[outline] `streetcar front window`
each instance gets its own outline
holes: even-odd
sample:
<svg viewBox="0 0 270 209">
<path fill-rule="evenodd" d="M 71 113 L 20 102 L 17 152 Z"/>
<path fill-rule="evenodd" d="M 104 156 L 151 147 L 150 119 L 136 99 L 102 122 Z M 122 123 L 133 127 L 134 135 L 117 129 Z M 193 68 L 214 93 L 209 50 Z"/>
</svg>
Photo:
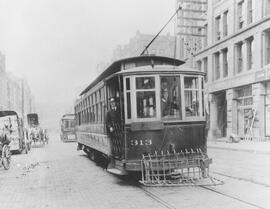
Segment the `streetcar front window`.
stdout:
<svg viewBox="0 0 270 209">
<path fill-rule="evenodd" d="M 137 77 L 136 80 L 136 90 L 137 110 L 137 118 L 152 118 L 156 117 L 156 106 L 155 87 L 155 77 Z"/>
<path fill-rule="evenodd" d="M 199 78 L 197 77 L 191 77 L 185 76 L 184 79 L 184 87 L 185 105 L 185 113 L 186 117 L 189 117 L 200 116 L 200 95 L 199 82 Z"/>
<path fill-rule="evenodd" d="M 64 122 L 64 129 L 74 128 L 75 126 L 75 120 L 64 120 L 63 124 Z"/>
<path fill-rule="evenodd" d="M 172 76 L 162 76 L 160 82 L 162 83 L 160 84 L 161 90 L 161 116 L 165 119 L 182 119 L 181 115 L 180 88 L 180 77 Z"/>
</svg>

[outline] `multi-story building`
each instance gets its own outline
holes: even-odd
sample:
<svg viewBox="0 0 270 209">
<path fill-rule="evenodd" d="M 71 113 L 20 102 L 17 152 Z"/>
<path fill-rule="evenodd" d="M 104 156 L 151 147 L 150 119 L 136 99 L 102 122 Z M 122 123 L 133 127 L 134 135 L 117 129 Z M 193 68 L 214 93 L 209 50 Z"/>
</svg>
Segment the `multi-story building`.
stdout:
<svg viewBox="0 0 270 209">
<path fill-rule="evenodd" d="M 119 46 L 114 50 L 112 58 L 112 61 L 123 58 L 135 56 L 139 56 L 141 53 L 149 43 L 154 37 L 156 35 L 143 34 L 138 31 L 137 31 L 136 35 L 132 38 L 130 39 L 128 44 L 123 46 Z M 169 33 L 166 35 L 161 35 L 157 37 L 157 38 L 151 45 L 148 49 L 146 53 L 149 54 L 153 54 L 163 56 L 171 57 L 175 57 L 175 46 L 176 40 L 175 36 L 171 36 Z"/>
<path fill-rule="evenodd" d="M 195 19 L 187 18 L 190 22 L 183 26 L 183 20 L 178 20 L 177 27 L 178 42 L 177 47 L 179 59 L 192 60 L 193 65 L 199 70 L 206 72 L 206 81 L 205 85 L 207 113 L 210 113 L 210 121 L 209 138 L 214 139 L 231 135 L 232 133 L 242 137 L 248 134 L 257 137 L 270 137 L 270 29 L 270 0 L 264 0 L 257 1 L 253 0 L 215 0 L 206 2 L 206 0 L 189 1 L 177 0 L 177 5 L 181 4 L 187 15 Z M 185 30 L 192 27 L 192 35 L 188 36 L 184 34 Z M 196 10 L 202 11 L 196 13 Z"/>
<path fill-rule="evenodd" d="M 23 118 L 25 122 L 26 120 L 26 115 L 34 111 L 34 107 L 33 96 L 32 96 L 30 88 L 26 80 L 24 79 L 19 78 L 10 73 L 6 72 L 5 65 L 5 56 L 0 53 L 0 110 L 13 110 L 17 112 L 19 116 Z"/>
</svg>

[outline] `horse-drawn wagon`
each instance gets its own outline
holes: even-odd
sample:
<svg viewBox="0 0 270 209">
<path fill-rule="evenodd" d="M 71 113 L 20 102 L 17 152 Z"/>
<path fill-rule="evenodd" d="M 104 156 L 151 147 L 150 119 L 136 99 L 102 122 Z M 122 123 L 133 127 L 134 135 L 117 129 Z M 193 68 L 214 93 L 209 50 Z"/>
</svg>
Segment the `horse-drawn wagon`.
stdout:
<svg viewBox="0 0 270 209">
<path fill-rule="evenodd" d="M 28 129 L 28 137 L 35 146 L 36 144 L 45 145 L 47 143 L 48 143 L 47 137 L 44 130 L 40 127 L 38 116 L 38 114 L 34 113 L 32 113 L 27 115 Z"/>
</svg>

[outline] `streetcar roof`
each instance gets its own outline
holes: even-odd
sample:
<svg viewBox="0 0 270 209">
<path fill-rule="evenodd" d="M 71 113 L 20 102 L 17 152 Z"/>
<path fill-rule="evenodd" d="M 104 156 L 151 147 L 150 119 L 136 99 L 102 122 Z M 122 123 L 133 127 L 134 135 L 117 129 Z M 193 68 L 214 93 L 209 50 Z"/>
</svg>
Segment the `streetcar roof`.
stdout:
<svg viewBox="0 0 270 209">
<path fill-rule="evenodd" d="M 87 92 L 89 90 L 99 82 L 109 76 L 120 71 L 121 70 L 121 66 L 122 64 L 131 63 L 142 63 L 148 61 L 148 63 L 144 65 L 151 65 L 151 61 L 154 65 L 156 61 L 157 62 L 161 62 L 164 64 L 174 66 L 178 66 L 185 63 L 184 62 L 184 61 L 177 59 L 168 57 L 151 55 L 146 55 L 148 56 L 139 56 L 126 58 L 118 60 L 114 62 L 99 75 L 89 86 L 80 93 L 80 96 Z"/>
<path fill-rule="evenodd" d="M 11 111 L 7 110 L 9 111 L 0 111 L 0 117 L 6 117 L 4 116 L 14 115 L 18 116 L 18 115 L 15 111 Z"/>
</svg>

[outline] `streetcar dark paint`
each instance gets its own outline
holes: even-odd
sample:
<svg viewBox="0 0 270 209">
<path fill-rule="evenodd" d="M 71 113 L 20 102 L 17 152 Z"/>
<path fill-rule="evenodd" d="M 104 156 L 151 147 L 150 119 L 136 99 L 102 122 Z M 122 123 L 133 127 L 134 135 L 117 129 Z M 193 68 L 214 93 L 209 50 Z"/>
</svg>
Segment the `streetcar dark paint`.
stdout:
<svg viewBox="0 0 270 209">
<path fill-rule="evenodd" d="M 119 60 L 113 63 L 95 80 L 84 90 L 81 92 L 80 97 L 75 104 L 76 126 L 76 132 L 78 143 L 78 149 L 82 149 L 91 156 L 92 159 L 103 157 L 110 162 L 108 169 L 112 172 L 120 174 L 125 174 L 131 171 L 141 171 L 143 156 L 159 155 L 161 153 L 162 156 L 180 153 L 203 153 L 207 162 L 209 160 L 206 154 L 206 142 L 204 108 L 203 97 L 204 99 L 204 73 L 183 66 L 184 62 L 180 60 L 161 56 L 140 56 Z M 112 96 L 117 99 L 120 110 L 121 124 L 115 125 L 115 134 L 109 133 L 106 126 L 106 113 L 109 108 L 109 100 Z"/>
</svg>

